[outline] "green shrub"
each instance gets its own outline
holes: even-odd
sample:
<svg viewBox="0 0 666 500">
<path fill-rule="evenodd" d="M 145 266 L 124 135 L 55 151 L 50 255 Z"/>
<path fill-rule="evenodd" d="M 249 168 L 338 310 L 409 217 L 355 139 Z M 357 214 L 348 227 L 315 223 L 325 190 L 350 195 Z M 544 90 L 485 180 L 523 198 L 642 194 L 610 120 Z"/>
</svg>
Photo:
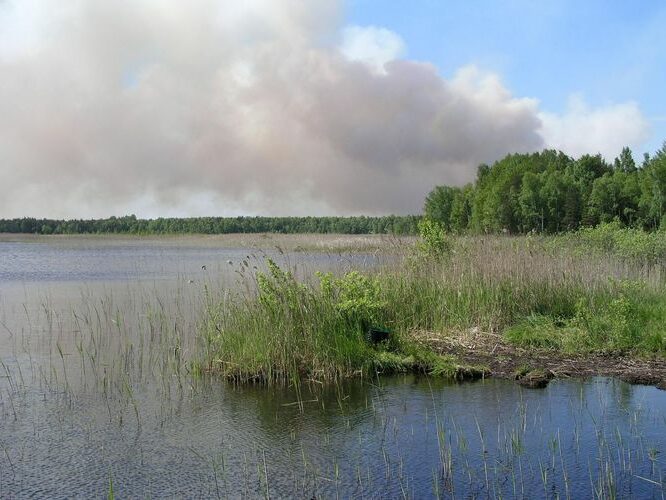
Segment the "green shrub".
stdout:
<svg viewBox="0 0 666 500">
<path fill-rule="evenodd" d="M 351 324 L 366 327 L 380 320 L 383 310 L 386 306 L 386 302 L 382 300 L 380 281 L 376 278 L 364 275 L 356 271 L 351 271 L 339 278 L 335 278 L 331 273 L 317 273 L 321 285 L 322 298 L 327 301 Z"/>
<path fill-rule="evenodd" d="M 429 218 L 423 218 L 418 225 L 419 234 L 421 239 L 419 246 L 420 252 L 425 256 L 436 258 L 441 258 L 450 254 L 452 246 L 450 238 L 447 236 L 445 228 L 438 222 Z"/>
</svg>

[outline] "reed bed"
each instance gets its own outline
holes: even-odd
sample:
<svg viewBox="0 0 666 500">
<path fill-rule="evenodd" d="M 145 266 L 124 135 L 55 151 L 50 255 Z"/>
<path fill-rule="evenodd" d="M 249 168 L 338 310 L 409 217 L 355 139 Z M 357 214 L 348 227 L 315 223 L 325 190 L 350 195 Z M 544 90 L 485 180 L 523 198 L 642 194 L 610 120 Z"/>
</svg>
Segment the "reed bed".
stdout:
<svg viewBox="0 0 666 500">
<path fill-rule="evenodd" d="M 107 246 L 122 245 L 148 246 L 153 245 L 170 245 L 179 246 L 191 244 L 201 247 L 228 248 L 242 248 L 248 250 L 269 249 L 277 247 L 289 252 L 385 252 L 400 249 L 407 244 L 411 244 L 416 240 L 416 236 L 400 236 L 388 234 L 293 234 L 271 233 L 237 233 L 210 235 L 192 234 L 142 235 L 105 234 L 55 235 L 0 233 L 0 242 L 48 243 L 54 245 L 98 244 Z"/>
<path fill-rule="evenodd" d="M 120 429 L 113 437 L 134 436 L 127 448 L 104 445 L 110 459 L 93 494 L 123 497 L 173 494 L 185 496 L 308 497 L 361 496 L 412 497 L 576 497 L 577 493 L 603 498 L 633 494 L 658 497 L 665 493 L 663 450 L 658 432 L 666 422 L 659 410 L 625 398 L 625 386 L 611 381 L 617 393 L 608 402 L 582 381 L 580 395 L 550 410 L 547 393 L 520 394 L 519 402 L 503 407 L 489 395 L 483 406 L 464 416 L 455 413 L 468 399 L 446 400 L 445 381 L 424 377 L 382 379 L 379 374 L 414 371 L 454 378 L 482 375 L 483 368 L 469 369 L 453 358 L 439 357 L 411 340 L 413 331 L 438 331 L 461 336 L 473 329 L 504 336 L 521 345 L 578 351 L 617 350 L 641 355 L 664 356 L 664 268 L 659 261 L 629 258 L 610 251 L 580 252 L 580 246 L 550 238 L 462 237 L 451 239 L 448 253 L 433 258 L 414 249 L 412 241 L 398 244 L 380 268 L 362 271 L 344 268 L 327 275 L 249 261 L 237 269 L 238 283 L 189 283 L 184 279 L 173 289 L 133 286 L 121 292 L 84 290 L 68 310 L 46 296 L 36 310 L 26 309 L 19 329 L 2 329 L 9 346 L 0 362 L 0 415 L 6 432 L 0 445 L 0 485 L 10 497 L 30 481 L 30 473 L 43 466 L 30 451 L 49 438 L 55 450 L 65 446 L 68 428 L 84 434 L 90 448 L 110 429 Z M 251 444 L 232 422 L 242 401 L 249 401 L 244 418 L 263 431 Z M 179 435 L 185 444 L 178 448 L 178 466 L 165 473 L 159 458 L 174 451 L 172 435 Z M 374 345 L 364 339 L 369 325 L 391 330 L 390 340 Z M 49 420 L 56 438 L 39 426 L 51 401 L 60 408 L 57 419 Z M 186 490 L 179 472 L 184 457 L 197 465 L 186 473 L 199 482 Z M 415 409 L 402 388 L 419 385 L 427 391 Z M 34 440 L 17 446 L 11 429 L 27 429 Z M 152 465 L 151 480 L 140 491 L 133 480 Z M 224 428 L 212 443 L 211 434 L 183 432 L 194 423 L 194 429 Z M 239 384 L 250 381 L 283 385 L 268 391 Z M 240 383 L 235 387 L 221 383 L 218 372 Z M 347 385 L 348 377 L 363 377 L 369 384 Z M 556 426 L 550 419 L 560 410 L 567 414 Z M 617 418 L 618 428 L 605 425 L 610 417 Z M 90 407 L 103 406 L 101 420 Z M 127 453 L 134 451 L 133 462 L 127 467 Z M 423 470 L 432 477 L 424 484 Z"/>
<path fill-rule="evenodd" d="M 666 354 L 666 301 L 664 265 L 660 260 L 627 258 L 607 251 L 586 253 L 566 239 L 491 236 L 448 239 L 445 252 L 424 252 L 422 247 L 403 245 L 401 254 L 384 266 L 362 274 L 355 270 L 337 276 L 321 275 L 315 280 L 297 280 L 292 272 L 269 263 L 270 272 L 256 274 L 251 293 L 229 295 L 223 302 L 209 302 L 201 329 L 205 344 L 204 369 L 225 374 L 236 381 L 291 382 L 302 379 L 329 381 L 356 375 L 415 370 L 461 378 L 483 374 L 483 367 L 464 367 L 451 357 L 439 357 L 413 342 L 411 331 L 460 332 L 473 329 L 506 336 L 512 342 L 528 347 L 545 347 L 580 353 L 604 351 L 660 356 Z M 370 346 L 364 336 L 373 325 L 391 330 L 390 341 Z"/>
</svg>

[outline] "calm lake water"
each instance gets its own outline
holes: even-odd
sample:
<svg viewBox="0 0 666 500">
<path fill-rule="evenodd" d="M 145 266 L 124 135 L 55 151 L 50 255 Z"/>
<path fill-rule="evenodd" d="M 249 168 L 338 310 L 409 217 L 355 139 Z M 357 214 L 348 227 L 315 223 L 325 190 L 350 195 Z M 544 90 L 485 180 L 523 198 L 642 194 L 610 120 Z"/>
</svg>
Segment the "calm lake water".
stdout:
<svg viewBox="0 0 666 500">
<path fill-rule="evenodd" d="M 250 291 L 253 273 L 268 256 L 306 277 L 319 269 L 343 270 L 380 264 L 373 254 L 297 253 L 216 246 L 207 240 L 126 240 L 76 238 L 0 243 L 0 498 L 101 498 L 113 491 L 117 498 L 295 497 L 300 498 L 582 498 L 605 497 L 663 498 L 666 493 L 666 392 L 605 378 L 554 381 L 544 390 L 526 390 L 508 381 L 490 380 L 460 384 L 424 377 L 404 376 L 357 381 L 333 388 L 304 385 L 299 388 L 235 387 L 215 378 L 192 378 L 187 361 L 199 352 L 195 329 L 208 301 L 226 300 Z"/>
</svg>

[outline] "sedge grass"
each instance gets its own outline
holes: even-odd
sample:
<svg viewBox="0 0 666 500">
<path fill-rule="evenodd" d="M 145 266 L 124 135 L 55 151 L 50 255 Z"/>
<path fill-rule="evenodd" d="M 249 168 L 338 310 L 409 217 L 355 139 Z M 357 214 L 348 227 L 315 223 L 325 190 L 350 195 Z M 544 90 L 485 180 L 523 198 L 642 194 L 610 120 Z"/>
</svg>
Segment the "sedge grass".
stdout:
<svg viewBox="0 0 666 500">
<path fill-rule="evenodd" d="M 258 295 L 244 298 L 238 296 L 221 304 L 211 304 L 203 326 L 204 338 L 210 356 L 207 367 L 237 381 L 273 382 L 278 381 L 296 382 L 302 379 L 323 380 L 331 381 L 356 375 L 369 375 L 375 372 L 401 372 L 415 370 L 453 375 L 468 373 L 452 359 L 438 356 L 408 343 L 398 333 L 379 346 L 371 346 L 365 339 L 365 330 L 370 323 L 390 320 L 385 314 L 386 305 L 381 298 L 377 278 L 363 276 L 355 272 L 349 273 L 341 280 L 334 280 L 330 275 L 322 276 L 321 288 L 297 281 L 291 273 L 282 270 L 270 262 L 270 275 L 258 275 Z"/>
<path fill-rule="evenodd" d="M 462 238 L 447 243 L 447 255 L 426 256 L 409 252 L 385 266 L 363 275 L 354 270 L 341 276 L 319 275 L 320 282 L 298 281 L 292 273 L 269 263 L 269 273 L 257 274 L 255 292 L 229 297 L 223 303 L 210 302 L 201 328 L 207 349 L 203 366 L 235 380 L 267 382 L 312 379 L 321 381 L 384 372 L 419 371 L 456 378 L 483 373 L 477 370 L 466 371 L 454 358 L 439 356 L 410 340 L 414 331 L 458 332 L 473 328 L 505 335 L 510 342 L 529 348 L 550 348 L 570 352 L 614 351 L 639 355 L 666 355 L 666 295 L 661 262 L 628 260 L 619 255 L 603 254 L 584 255 L 561 239 L 559 247 L 553 245 L 553 239 L 492 237 Z M 391 329 L 391 340 L 378 346 L 369 345 L 363 337 L 368 325 L 379 325 Z"/>
</svg>

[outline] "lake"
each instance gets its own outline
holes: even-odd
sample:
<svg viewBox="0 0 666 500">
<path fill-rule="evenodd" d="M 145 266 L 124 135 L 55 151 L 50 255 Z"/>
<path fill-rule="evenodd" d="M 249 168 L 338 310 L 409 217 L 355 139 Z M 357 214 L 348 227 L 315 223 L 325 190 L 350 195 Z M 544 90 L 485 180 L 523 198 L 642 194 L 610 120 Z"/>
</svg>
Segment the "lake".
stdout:
<svg viewBox="0 0 666 500">
<path fill-rule="evenodd" d="M 298 387 L 235 386 L 215 377 L 191 375 L 191 362 L 202 347 L 196 329 L 207 303 L 253 292 L 253 276 L 269 257 L 307 279 L 317 270 L 340 271 L 378 266 L 391 259 L 373 251 L 309 251 L 303 248 L 284 248 L 279 239 L 242 245 L 243 241 L 205 238 L 0 238 L 0 498 L 100 498 L 112 492 L 118 498 L 213 498 L 217 497 L 378 498 L 572 498 L 609 497 L 662 498 L 666 492 L 666 391 L 605 378 L 556 380 L 543 390 L 525 389 L 509 381 L 493 379 L 461 384 L 411 375 L 358 380 L 330 387 L 307 382 Z"/>
</svg>

